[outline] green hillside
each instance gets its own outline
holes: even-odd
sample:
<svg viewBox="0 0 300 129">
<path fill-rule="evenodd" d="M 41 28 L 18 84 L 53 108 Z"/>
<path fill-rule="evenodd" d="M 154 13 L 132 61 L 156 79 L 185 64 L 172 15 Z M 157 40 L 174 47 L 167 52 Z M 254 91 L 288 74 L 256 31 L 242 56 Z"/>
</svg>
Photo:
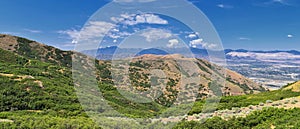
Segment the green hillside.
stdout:
<svg viewBox="0 0 300 129">
<path fill-rule="evenodd" d="M 71 76 L 71 71 L 66 68 L 58 66 L 36 60 L 30 60 L 23 57 L 18 56 L 10 52 L 6 51 L 0 49 L 1 55 L 6 55 L 0 57 L 0 74 L 1 84 L 0 82 L 1 90 L 1 104 L 0 111 L 27 110 L 37 110 L 52 109 L 58 111 L 64 109 L 68 111 L 76 110 L 80 111 L 81 109 L 80 105 L 74 92 Z"/>
<path fill-rule="evenodd" d="M 174 129 L 276 129 L 298 129 L 300 125 L 300 121 L 299 117 L 300 109 L 298 108 L 292 109 L 286 110 L 288 109 L 270 108 L 266 108 L 261 111 L 257 111 L 245 117 L 241 118 L 234 118 L 227 120 L 221 119 L 220 117 L 216 117 L 209 119 L 208 120 L 204 122 L 188 121 L 183 121 L 178 124 Z"/>
<path fill-rule="evenodd" d="M 28 59 L 7 51 L 0 49 L 1 56 L 0 59 L 0 83 L 1 89 L 0 122 L 0 127 L 19 128 L 84 128 L 97 128 L 96 124 L 86 115 L 78 101 L 75 93 L 71 76 L 71 72 L 69 68 L 56 65 L 35 60 Z M 108 84 L 99 84 L 105 97 L 109 100 L 111 105 L 121 112 L 133 116 L 139 117 L 144 116 L 150 116 L 154 115 L 166 107 L 160 106 L 154 103 L 149 105 L 129 105 L 112 85 Z M 218 107 L 218 110 L 226 109 L 230 109 L 233 107 L 243 107 L 251 105 L 256 105 L 267 100 L 272 100 L 274 101 L 300 95 L 300 93 L 287 90 L 279 90 L 277 91 L 267 92 L 253 95 L 233 96 L 223 97 Z M 205 101 L 201 100 L 196 102 L 189 114 L 199 113 L 202 111 L 202 107 Z M 186 122 L 178 124 L 178 128 L 188 125 L 192 126 L 196 123 Z M 218 118 L 215 118 L 208 121 L 203 125 L 199 124 L 204 127 L 208 125 L 207 123 L 212 122 Z M 220 127 L 227 127 L 231 121 L 224 123 L 224 125 L 220 123 Z M 247 127 L 247 124 L 239 123 L 236 127 Z M 270 110 L 260 111 L 266 115 L 270 115 Z M 240 119 L 233 119 L 232 122 L 241 122 L 246 120 Z M 295 112 L 290 110 L 278 110 L 278 112 Z M 258 125 L 265 124 L 265 123 L 262 119 Z M 252 114 L 249 118 L 254 119 Z M 274 117 L 274 119 L 282 119 L 278 118 Z"/>
<path fill-rule="evenodd" d="M 36 60 L 31 60 L 0 49 L 0 99 L 0 128 L 46 128 L 50 127 L 55 128 L 80 128 L 85 127 L 89 128 L 96 127 L 92 120 L 87 118 L 80 105 L 75 94 L 70 74 L 70 70 L 66 68 L 43 62 Z M 7 122 L 3 121 L 5 120 L 10 120 Z"/>
<path fill-rule="evenodd" d="M 0 61 L 0 112 L 0 127 L 11 128 L 15 127 L 28 128 L 46 128 L 50 127 L 55 128 L 79 128 L 84 127 L 89 128 L 96 127 L 92 120 L 85 114 L 77 98 L 73 85 L 70 68 L 56 65 L 26 58 L 4 50 L 0 49 Z M 113 86 L 106 84 L 99 84 L 104 93 L 104 96 L 111 101 L 110 104 L 121 112 L 126 113 L 130 116 L 143 116 L 148 114 L 152 116 L 154 114 L 149 110 L 154 111 L 162 106 L 152 104 L 146 105 L 142 104 L 130 105 L 125 101 L 119 101 L 124 100 Z M 6 119 L 14 122 L 5 122 Z"/>
<path fill-rule="evenodd" d="M 30 59 L 40 60 L 41 61 L 50 63 L 55 64 L 60 66 L 71 67 L 71 56 L 73 52 L 69 51 L 63 51 L 54 47 L 45 45 L 31 40 L 20 37 L 13 36 L 7 35 L 1 35 L 0 33 L 0 40 L 1 40 L 0 44 L 0 48 L 4 49 L 5 50 L 10 51 L 19 55 L 21 55 Z"/>
<path fill-rule="evenodd" d="M 17 42 L 10 42 L 6 44 L 3 42 L 8 40 L 0 40 L 0 124 L 0 128 L 59 128 L 63 129 L 68 128 L 99 128 L 97 123 L 90 119 L 79 102 L 74 86 L 71 68 L 71 57 L 73 52 L 64 51 L 48 46 L 43 45 L 23 38 L 8 36 L 0 36 L 0 38 L 8 38 Z M 148 118 L 150 117 L 160 119 L 158 116 L 163 112 L 174 112 L 180 114 L 181 108 L 171 106 L 178 92 L 177 88 L 179 83 L 177 74 L 174 71 L 178 70 L 174 62 L 166 57 L 157 57 L 150 55 L 138 58 L 157 58 L 158 60 L 154 62 L 147 60 L 142 61 L 138 59 L 134 60 L 130 65 L 130 78 L 133 82 L 134 88 L 142 90 L 149 88 L 149 71 L 146 70 L 158 66 L 162 66 L 160 68 L 174 75 L 166 80 L 167 88 L 166 93 L 151 103 L 141 103 L 133 102 L 123 97 L 113 84 L 111 76 L 111 62 L 95 60 L 98 86 L 108 104 L 115 110 L 125 115 L 128 119 L 117 122 L 113 122 L 109 119 L 98 118 L 104 121 L 105 127 L 136 128 L 136 123 L 130 121 L 130 118 Z M 280 90 L 268 92 L 260 86 L 232 71 L 227 70 L 230 76 L 226 78 L 218 71 L 220 67 L 199 59 L 196 62 L 198 67 L 201 67 L 202 77 L 211 75 L 213 73 L 219 77 L 227 80 L 226 83 L 231 87 L 219 86 L 226 89 L 216 110 L 221 110 L 245 107 L 252 105 L 258 105 L 269 100 L 276 101 L 288 98 L 300 96 L 300 93 L 289 89 Z M 296 119 L 298 116 L 287 116 L 286 114 L 294 115 L 299 112 L 298 109 L 267 109 L 265 110 L 256 112 L 244 118 L 231 119 L 227 121 L 220 118 L 209 119 L 206 123 L 192 122 L 183 121 L 175 128 L 191 127 L 197 127 L 210 128 L 209 124 L 214 123 L 218 124 L 217 128 L 237 128 L 268 127 L 272 125 L 284 128 L 284 124 L 280 124 L 280 120 Z M 189 115 L 196 115 L 203 112 L 203 106 L 209 93 L 215 93 L 208 88 L 214 85 L 220 85 L 216 82 L 208 80 L 200 86 L 202 89 L 197 90 L 198 96 L 197 101 L 189 113 Z M 102 113 L 108 110 L 99 105 L 94 105 L 89 112 L 93 114 Z M 147 122 L 142 124 L 146 127 L 156 125 L 156 123 Z M 282 118 L 277 116 L 271 111 L 284 114 Z M 120 117 L 118 114 L 110 114 L 110 116 L 116 119 Z M 271 117 L 273 121 L 265 119 L 265 117 Z M 97 96 L 87 95 L 86 97 L 92 98 Z M 255 116 L 261 118 L 255 122 Z M 165 127 L 166 125 L 157 124 L 157 126 Z M 294 127 L 298 124 L 290 122 Z M 192 105 L 182 105 L 183 108 Z M 254 92 L 258 94 L 249 94 Z"/>
</svg>

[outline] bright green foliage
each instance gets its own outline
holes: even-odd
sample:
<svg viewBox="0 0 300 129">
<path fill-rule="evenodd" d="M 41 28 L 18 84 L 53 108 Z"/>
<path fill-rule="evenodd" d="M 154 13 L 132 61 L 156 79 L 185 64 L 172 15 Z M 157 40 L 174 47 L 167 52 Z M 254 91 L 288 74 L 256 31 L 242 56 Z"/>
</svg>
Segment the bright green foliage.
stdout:
<svg viewBox="0 0 300 129">
<path fill-rule="evenodd" d="M 222 97 L 218 105 L 217 110 L 231 109 L 234 107 L 246 107 L 250 105 L 258 105 L 263 102 L 266 102 L 267 100 L 271 100 L 275 101 L 280 100 L 287 98 L 295 97 L 300 96 L 300 93 L 298 92 L 293 92 L 289 90 L 275 90 L 277 91 L 263 92 L 258 94 L 254 94 L 237 96 L 228 96 Z M 194 114 L 201 113 L 204 103 L 205 105 L 205 100 L 201 100 L 197 102 L 196 101 L 194 106 L 192 109 L 189 114 Z"/>
<path fill-rule="evenodd" d="M 222 119 L 218 117 L 215 117 L 201 123 L 202 122 L 188 121 L 183 121 L 178 124 L 174 129 L 242 129 L 268 129 L 274 127 L 281 129 L 293 128 L 296 129 L 299 127 L 300 123 L 299 115 L 300 111 L 300 109 L 298 108 L 286 110 L 287 109 L 270 108 L 266 108 L 265 110 L 259 111 L 254 112 L 244 118 L 234 118 L 227 120 Z"/>
<path fill-rule="evenodd" d="M 88 118 L 79 116 L 75 117 L 59 117 L 51 115 L 47 115 L 40 113 L 28 112 L 24 111 L 20 111 L 18 112 L 4 112 L 0 113 L 0 119 L 6 119 L 14 121 L 12 122 L 0 122 L 0 128 L 3 129 L 9 128 L 16 129 L 66 129 L 100 129 L 100 127 L 90 119 Z"/>
<path fill-rule="evenodd" d="M 24 38 L 18 37 L 16 37 L 17 39 L 18 44 L 19 45 L 15 46 L 16 51 L 14 51 L 18 54 L 30 59 L 41 60 L 42 60 L 45 62 L 52 63 L 60 66 L 71 67 L 71 63 L 72 63 L 71 59 L 72 52 L 70 51 L 63 51 L 50 46 L 42 45 L 30 40 Z"/>
<path fill-rule="evenodd" d="M 98 128 L 94 122 L 86 116 L 76 95 L 73 82 L 71 68 L 71 52 L 66 52 L 54 49 L 48 46 L 43 46 L 43 50 L 49 50 L 49 52 L 39 51 L 38 46 L 33 49 L 27 46 L 34 41 L 19 38 L 19 48 L 16 53 L 22 56 L 0 49 L 0 119 L 6 119 L 14 121 L 13 123 L 7 122 L 0 122 L 0 128 L 59 128 L 63 129 L 67 128 L 71 129 L 76 128 Z M 288 110 L 278 109 L 267 109 L 261 112 L 256 112 L 244 118 L 233 119 L 226 121 L 219 118 L 210 119 L 202 124 L 198 122 L 180 122 L 176 128 L 269 128 L 273 125 L 279 128 L 299 127 L 299 121 L 297 116 L 300 112 L 299 109 Z M 99 83 L 99 88 L 109 105 L 119 112 L 129 117 L 136 118 L 152 117 L 158 115 L 174 103 L 170 101 L 163 97 L 157 99 L 158 102 L 146 103 L 147 104 L 133 102 L 123 97 L 113 85 L 108 62 L 100 65 L 96 60 L 96 65 Z M 267 100 L 271 100 L 275 101 L 291 97 L 300 96 L 300 93 L 286 90 L 279 90 L 252 95 L 234 96 L 223 97 L 218 106 L 218 110 L 226 109 L 230 109 L 234 107 L 243 107 L 251 105 L 256 105 Z M 189 114 L 201 113 L 205 100 L 198 100 L 195 104 Z M 178 80 L 169 79 L 167 83 L 167 90 L 173 93 L 176 99 L 177 92 L 172 89 L 178 83 Z M 150 66 L 137 61 L 134 68 L 145 68 Z M 140 85 L 146 88 L 150 87 L 150 83 L 144 82 L 136 82 Z M 137 78 L 137 76 L 148 78 L 149 75 L 139 74 L 134 74 L 131 78 Z M 98 113 L 106 110 L 99 107 Z M 216 86 L 217 83 L 212 82 L 210 86 Z M 213 91 L 219 93 L 220 95 L 220 91 Z M 181 109 L 173 109 L 176 111 Z"/>
<path fill-rule="evenodd" d="M 17 56 L 10 52 L 4 51 L 0 49 L 0 54 L 5 56 L 0 56 L 0 73 L 7 74 L 13 74 L 15 77 L 0 76 L 0 111 L 30 110 L 46 110 L 50 109 L 57 112 L 62 112 L 58 114 L 63 117 L 70 116 L 83 115 L 85 114 L 77 98 L 73 85 L 73 80 L 70 68 L 58 66 L 56 65 L 35 60 L 31 60 L 18 56 Z M 133 102 L 123 97 L 113 85 L 103 82 L 105 83 L 99 83 L 99 87 L 105 98 L 114 109 L 130 117 L 148 117 L 153 116 L 163 109 L 164 107 L 154 102 L 143 104 Z M 29 76 L 30 78 L 18 80 L 19 76 Z M 41 87 L 36 81 L 37 81 L 43 82 Z M 98 65 L 99 71 L 105 70 Z M 7 58 L 12 59 L 7 61 L 6 62 Z M 18 63 L 21 59 L 22 63 Z"/>
</svg>

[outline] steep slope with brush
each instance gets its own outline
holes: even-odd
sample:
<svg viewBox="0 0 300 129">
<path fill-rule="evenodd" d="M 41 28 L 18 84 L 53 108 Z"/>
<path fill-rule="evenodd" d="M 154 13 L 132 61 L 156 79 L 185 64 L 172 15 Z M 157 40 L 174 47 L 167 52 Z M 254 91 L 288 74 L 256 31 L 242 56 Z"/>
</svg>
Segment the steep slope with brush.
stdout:
<svg viewBox="0 0 300 129">
<path fill-rule="evenodd" d="M 15 110 L 35 110 L 52 109 L 58 111 L 66 109 L 70 111 L 74 110 L 78 111 L 82 110 L 76 96 L 73 86 L 71 67 L 72 62 L 71 59 L 73 52 L 69 51 L 65 51 L 33 41 L 19 37 L 7 35 L 0 35 L 1 61 L 0 75 L 1 79 L 1 90 L 2 94 L 1 101 L 3 102 L 0 108 L 2 111 Z M 261 92 L 266 90 L 264 88 L 239 74 L 229 70 L 199 59 L 196 60 L 183 57 L 179 55 L 168 55 L 164 56 L 146 55 L 142 55 L 133 59 L 130 63 L 128 78 L 134 88 L 140 91 L 147 91 L 157 79 L 150 77 L 151 69 L 159 69 L 163 71 L 167 77 L 165 80 L 166 87 L 162 90 L 163 94 L 147 105 L 136 103 L 133 106 L 131 101 L 124 98 L 117 90 L 113 82 L 111 70 L 112 65 L 112 61 L 101 61 L 95 60 L 97 77 L 99 81 L 99 87 L 103 93 L 105 98 L 110 100 L 110 104 L 126 113 L 138 112 L 137 116 L 149 113 L 157 112 L 165 106 L 169 106 L 174 103 L 180 92 L 180 84 L 183 83 L 190 86 L 196 85 L 200 87 L 199 89 L 190 89 L 193 93 L 197 94 L 198 99 L 204 99 L 210 95 L 215 95 L 211 87 L 214 86 L 220 87 L 222 94 L 227 96 L 234 95 L 248 94 Z M 190 83 L 189 80 L 180 79 L 181 71 L 177 61 L 189 62 L 193 62 L 196 66 L 198 70 L 196 72 L 201 81 L 194 83 Z M 225 85 L 212 80 L 211 77 L 222 79 L 226 80 Z M 191 93 L 183 92 L 188 99 Z M 227 73 L 226 78 L 223 71 Z M 190 66 L 186 64 L 188 68 Z"/>
<path fill-rule="evenodd" d="M 71 62 L 72 56 L 71 58 L 72 52 L 70 51 L 65 51 L 49 46 L 27 39 L 20 37 L 0 34 L 0 48 L 4 50 L 10 51 L 17 54 L 28 58 L 31 59 L 39 60 L 45 62 L 56 64 L 60 66 L 72 67 L 71 66 Z"/>
</svg>

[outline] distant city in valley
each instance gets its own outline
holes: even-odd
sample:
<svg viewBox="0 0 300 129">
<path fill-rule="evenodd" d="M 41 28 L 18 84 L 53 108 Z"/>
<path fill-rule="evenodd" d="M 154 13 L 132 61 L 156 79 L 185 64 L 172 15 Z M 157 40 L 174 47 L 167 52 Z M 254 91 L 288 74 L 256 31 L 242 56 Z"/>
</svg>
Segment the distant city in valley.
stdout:
<svg viewBox="0 0 300 129">
<path fill-rule="evenodd" d="M 294 82 L 300 79 L 300 52 L 295 50 L 285 51 L 276 50 L 272 51 L 253 51 L 240 49 L 238 50 L 225 49 L 224 54 L 227 62 L 226 67 L 243 75 L 271 89 L 278 89 L 286 84 Z M 104 60 L 109 60 L 113 58 L 123 58 L 135 56 L 143 54 L 165 55 L 169 54 L 184 53 L 185 49 L 175 48 L 170 49 L 166 48 L 139 49 L 135 48 L 130 49 L 128 48 L 120 48 L 112 46 L 112 47 L 101 48 L 97 50 L 87 50 L 82 52 L 89 55 L 96 55 L 97 59 Z M 209 55 L 206 49 L 189 48 L 194 57 L 209 60 Z M 190 55 L 184 55 L 187 56 L 192 56 Z"/>
</svg>

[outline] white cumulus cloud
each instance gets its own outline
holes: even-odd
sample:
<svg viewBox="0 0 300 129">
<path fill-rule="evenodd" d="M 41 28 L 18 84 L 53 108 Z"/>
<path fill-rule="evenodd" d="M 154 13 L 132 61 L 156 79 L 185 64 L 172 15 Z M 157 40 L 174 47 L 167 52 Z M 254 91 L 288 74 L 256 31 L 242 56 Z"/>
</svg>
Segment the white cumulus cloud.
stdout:
<svg viewBox="0 0 300 129">
<path fill-rule="evenodd" d="M 197 38 L 197 35 L 195 34 L 189 34 L 188 37 L 191 38 Z"/>
<path fill-rule="evenodd" d="M 190 47 L 196 48 L 196 47 L 200 45 L 205 48 L 208 49 L 212 49 L 218 46 L 215 44 L 203 42 L 205 40 L 201 39 L 196 39 L 191 41 L 190 42 Z"/>
<path fill-rule="evenodd" d="M 176 39 L 172 39 L 168 41 L 170 42 L 167 44 L 167 47 L 171 48 L 176 47 L 179 43 L 180 42 Z"/>
<path fill-rule="evenodd" d="M 110 19 L 116 23 L 121 23 L 127 25 L 132 25 L 130 26 L 144 23 L 153 24 L 168 24 L 168 21 L 161 18 L 157 15 L 153 14 L 137 14 L 139 15 L 133 14 L 121 14 L 120 17 L 113 17 Z"/>
<path fill-rule="evenodd" d="M 293 38 L 294 36 L 290 34 L 286 36 L 289 38 Z"/>
<path fill-rule="evenodd" d="M 227 9 L 233 8 L 233 6 L 229 5 L 222 4 L 218 4 L 217 7 Z"/>
<path fill-rule="evenodd" d="M 203 43 L 203 39 L 196 39 L 191 41 L 190 42 L 190 46 L 195 48 L 196 47 L 199 45 L 202 45 Z"/>
<path fill-rule="evenodd" d="M 153 29 L 150 29 L 142 33 L 141 36 L 145 37 L 147 42 L 157 41 L 158 40 L 163 39 L 167 39 L 171 37 L 172 37 L 172 33 L 171 32 L 167 30 L 161 29 L 151 28 Z"/>
<path fill-rule="evenodd" d="M 78 39 L 85 41 L 85 40 L 89 40 L 95 38 L 101 37 L 105 35 L 112 29 L 117 25 L 111 23 L 100 21 L 90 21 L 87 26 L 86 26 L 80 31 L 75 29 L 59 31 L 57 32 L 61 34 L 65 34 L 67 35 L 72 39 L 73 39 L 72 43 L 77 43 L 78 41 Z M 110 36 L 115 36 L 113 35 L 112 35 Z"/>
</svg>

